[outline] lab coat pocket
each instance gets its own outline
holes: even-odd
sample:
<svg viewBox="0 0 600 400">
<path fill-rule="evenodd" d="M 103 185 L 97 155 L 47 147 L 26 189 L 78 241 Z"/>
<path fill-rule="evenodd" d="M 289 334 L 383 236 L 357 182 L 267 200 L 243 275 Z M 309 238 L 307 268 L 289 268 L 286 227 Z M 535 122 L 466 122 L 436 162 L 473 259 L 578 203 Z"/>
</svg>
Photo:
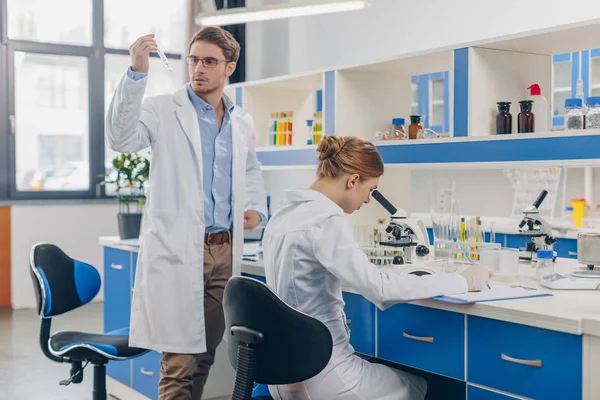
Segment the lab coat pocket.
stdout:
<svg viewBox="0 0 600 400">
<path fill-rule="evenodd" d="M 144 220 L 144 226 L 143 245 L 146 247 L 152 263 L 157 266 L 182 266 L 188 264 L 188 255 L 186 249 L 186 245 L 188 238 L 189 220 L 184 213 L 164 210 L 155 210 L 149 209 L 145 211 Z"/>
</svg>

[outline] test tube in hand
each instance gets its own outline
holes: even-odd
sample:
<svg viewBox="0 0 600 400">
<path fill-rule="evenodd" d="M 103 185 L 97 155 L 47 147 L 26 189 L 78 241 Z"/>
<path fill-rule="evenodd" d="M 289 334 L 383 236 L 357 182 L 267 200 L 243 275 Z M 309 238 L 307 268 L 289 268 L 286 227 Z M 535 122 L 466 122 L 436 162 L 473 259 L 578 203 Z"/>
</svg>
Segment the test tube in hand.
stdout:
<svg viewBox="0 0 600 400">
<path fill-rule="evenodd" d="M 157 49 L 156 51 L 159 56 L 165 65 L 168 70 L 172 72 L 173 70 L 166 56 L 160 47 L 160 46 L 157 45 Z"/>
</svg>

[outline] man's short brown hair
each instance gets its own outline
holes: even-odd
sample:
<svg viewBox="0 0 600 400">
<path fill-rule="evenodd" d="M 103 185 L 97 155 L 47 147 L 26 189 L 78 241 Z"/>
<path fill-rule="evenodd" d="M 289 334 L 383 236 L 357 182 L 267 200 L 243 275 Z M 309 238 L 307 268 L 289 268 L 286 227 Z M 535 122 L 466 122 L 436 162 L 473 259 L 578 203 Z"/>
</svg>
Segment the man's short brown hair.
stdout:
<svg viewBox="0 0 600 400">
<path fill-rule="evenodd" d="M 194 35 L 190 42 L 189 49 L 190 51 L 193 44 L 197 41 L 203 41 L 214 44 L 221 48 L 226 59 L 230 62 L 237 62 L 240 54 L 240 45 L 232 35 L 230 32 L 218 27 L 204 27 Z"/>
</svg>

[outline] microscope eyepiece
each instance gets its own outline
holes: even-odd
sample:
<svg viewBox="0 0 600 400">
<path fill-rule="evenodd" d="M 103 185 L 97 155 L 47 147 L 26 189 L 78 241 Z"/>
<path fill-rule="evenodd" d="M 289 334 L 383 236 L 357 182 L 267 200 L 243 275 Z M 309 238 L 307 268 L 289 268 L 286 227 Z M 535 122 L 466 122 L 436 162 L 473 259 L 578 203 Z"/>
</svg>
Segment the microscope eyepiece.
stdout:
<svg viewBox="0 0 600 400">
<path fill-rule="evenodd" d="M 397 211 L 397 210 L 381 193 L 376 190 L 373 190 L 371 194 L 375 200 L 376 200 L 392 215 L 394 215 Z"/>
</svg>

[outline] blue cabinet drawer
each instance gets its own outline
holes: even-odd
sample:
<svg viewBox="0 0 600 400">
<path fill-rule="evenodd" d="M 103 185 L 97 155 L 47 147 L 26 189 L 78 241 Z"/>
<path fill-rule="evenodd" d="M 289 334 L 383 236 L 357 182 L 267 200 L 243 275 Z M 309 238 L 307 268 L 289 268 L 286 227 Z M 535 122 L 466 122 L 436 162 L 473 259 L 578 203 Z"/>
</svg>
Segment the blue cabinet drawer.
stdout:
<svg viewBox="0 0 600 400">
<path fill-rule="evenodd" d="M 558 257 L 566 258 L 570 258 L 577 259 L 577 240 L 571 239 L 559 238 L 555 244 L 554 249 L 557 253 Z"/>
<path fill-rule="evenodd" d="M 127 251 L 105 247 L 104 254 L 104 333 L 129 326 L 130 309 L 131 299 L 131 253 Z"/>
<path fill-rule="evenodd" d="M 344 311 L 346 315 L 347 323 L 350 333 L 350 344 L 354 347 L 355 351 L 364 354 L 371 356 L 375 356 L 375 305 L 370 302 L 361 295 L 343 292 L 343 297 L 345 304 Z"/>
<path fill-rule="evenodd" d="M 378 311 L 378 357 L 390 361 L 448 376 L 464 381 L 465 345 L 464 315 L 456 313 L 408 304 L 398 304 L 384 311 Z"/>
<path fill-rule="evenodd" d="M 539 399 L 580 399 L 582 392 L 582 336 L 568 334 L 490 319 L 468 316 L 468 381 L 477 384 L 522 396 Z"/>
<path fill-rule="evenodd" d="M 132 252 L 131 255 L 131 266 L 132 270 L 131 279 L 131 288 L 133 288 L 135 283 L 135 276 L 137 268 L 138 253 L 136 252 Z"/>
<path fill-rule="evenodd" d="M 244 276 L 258 280 L 264 283 L 266 283 L 266 278 L 263 276 L 256 275 L 252 274 L 242 273 L 242 276 Z"/>
<path fill-rule="evenodd" d="M 155 351 L 151 351 L 138 358 L 133 359 L 133 389 L 138 392 L 154 400 L 158 400 L 158 386 L 160 374 L 160 366 L 161 354 Z"/>
<path fill-rule="evenodd" d="M 107 375 L 117 380 L 127 386 L 131 386 L 131 360 L 125 360 L 123 361 L 109 361 L 106 367 L 106 371 Z"/>
<path fill-rule="evenodd" d="M 467 399 L 470 400 L 506 400 L 517 399 L 517 397 L 510 396 L 482 388 L 474 386 L 468 385 L 467 394 L 468 392 Z"/>
<path fill-rule="evenodd" d="M 508 234 L 506 235 L 505 236 L 505 247 L 512 248 L 522 249 L 524 250 L 526 246 L 527 241 L 531 240 L 530 239 L 530 238 L 523 236 Z"/>
</svg>

